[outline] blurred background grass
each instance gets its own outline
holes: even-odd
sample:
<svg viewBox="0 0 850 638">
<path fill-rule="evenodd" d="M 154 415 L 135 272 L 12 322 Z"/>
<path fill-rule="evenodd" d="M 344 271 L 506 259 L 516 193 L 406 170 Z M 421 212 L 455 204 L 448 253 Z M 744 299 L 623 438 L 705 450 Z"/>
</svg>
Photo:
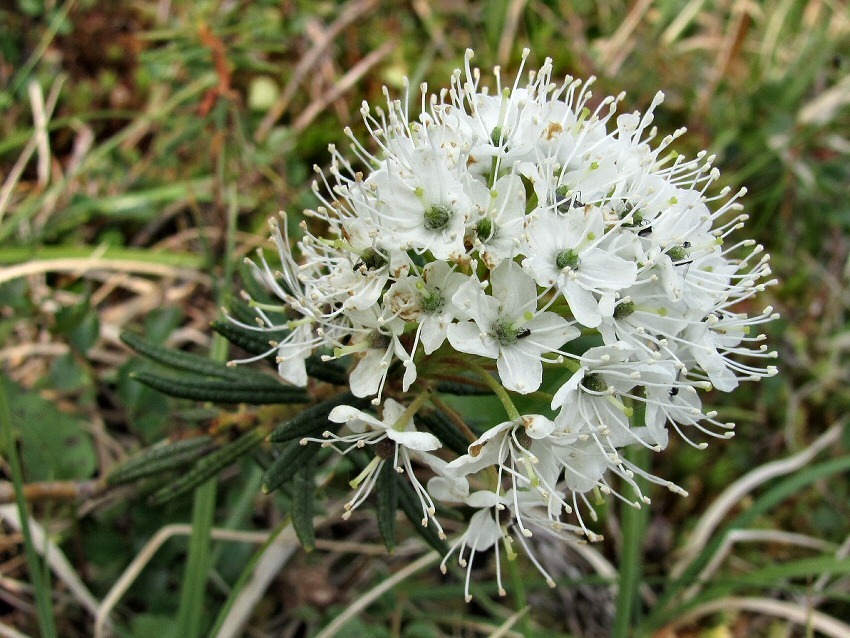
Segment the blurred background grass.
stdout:
<svg viewBox="0 0 850 638">
<path fill-rule="evenodd" d="M 753 468 L 801 450 L 850 411 L 848 240 L 850 236 L 850 9 L 840 0 L 659 0 L 438 2 L 137 0 L 130 2 L 12 0 L 0 5 L 0 355 L 32 512 L 69 561 L 64 572 L 51 565 L 56 624 L 60 636 L 90 636 L 93 626 L 83 590 L 101 601 L 150 537 L 169 524 L 191 522 L 190 500 L 153 509 L 136 490 L 103 492 L 98 480 L 127 455 L 164 437 L 185 438 L 217 428 L 235 415 L 166 399 L 128 377 L 142 366 L 117 339 L 130 326 L 156 342 L 203 353 L 211 350 L 210 322 L 238 284 L 225 276 L 226 268 L 264 242 L 266 220 L 283 208 L 292 214 L 312 205 L 313 165 L 327 166 L 329 142 L 345 147 L 344 126 L 362 134 L 359 104 L 382 102 L 381 86 L 399 95 L 403 77 L 442 88 L 468 46 L 476 51 L 474 63 L 486 71 L 498 64 L 510 78 L 525 46 L 531 49 L 529 69 L 551 56 L 557 73 L 597 77 L 595 97 L 628 91 L 623 110 L 645 109 L 658 89 L 667 97 L 655 114 L 660 136 L 687 125 L 675 149 L 690 156 L 704 148 L 718 155 L 722 186 L 747 187 L 748 234 L 765 244 L 781 284 L 762 296 L 762 303 L 775 305 L 783 317 L 769 326 L 771 342 L 780 352 L 780 376 L 714 399 L 722 418 L 738 421 L 737 437 L 700 452 L 676 442 L 656 460 L 656 473 L 684 485 L 690 498 L 657 493 L 644 549 L 648 583 L 663 581 L 675 549 L 683 544 L 696 518 L 729 483 Z M 367 589 L 410 561 L 419 545 L 403 545 L 392 558 L 385 557 L 368 511 L 344 524 L 332 517 L 320 530 L 320 552 L 287 556 L 267 592 L 254 598 L 245 635 L 309 636 Z M 466 608 L 456 578 L 442 580 L 431 567 L 385 594 L 336 635 L 487 635 L 509 621 L 515 605 L 482 588 L 483 603 Z M 112 614 L 115 632 L 127 636 L 173 635 L 188 542 L 181 536 L 164 544 L 143 568 Z M 548 635 L 606 636 L 611 607 L 609 590 L 552 546 L 550 560 L 561 561 L 562 586 L 554 593 L 528 572 L 534 624 Z M 757 521 L 757 527 L 789 531 L 841 545 L 850 529 L 850 485 L 841 474 L 803 489 Z M 215 499 L 216 528 L 266 531 L 281 523 L 288 505 L 285 495 L 259 496 L 259 469 L 248 463 L 226 474 Z M 32 591 L 12 510 L 3 504 L 0 532 L 0 621 L 3 631 L 37 632 Z M 210 578 L 199 582 L 200 632 L 206 632 L 255 548 L 252 543 L 214 543 Z M 730 613 L 671 625 L 661 635 L 767 636 L 805 635 L 768 615 Z M 725 569 L 726 579 L 773 561 L 806 555 L 803 550 L 765 544 L 740 550 Z M 850 618 L 850 588 L 841 580 L 826 608 L 838 618 Z M 0 501 L 13 501 L 10 471 L 4 460 Z M 847 436 L 826 455 L 846 454 Z M 616 519 L 602 522 L 616 539 Z"/>
</svg>

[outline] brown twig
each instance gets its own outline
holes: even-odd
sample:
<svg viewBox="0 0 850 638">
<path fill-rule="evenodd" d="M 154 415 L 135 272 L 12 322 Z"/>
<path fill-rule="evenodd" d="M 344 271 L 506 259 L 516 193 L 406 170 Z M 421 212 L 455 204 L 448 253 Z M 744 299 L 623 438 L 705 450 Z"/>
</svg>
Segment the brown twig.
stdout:
<svg viewBox="0 0 850 638">
<path fill-rule="evenodd" d="M 329 46 L 342 30 L 369 13 L 378 5 L 377 0 L 361 0 L 349 3 L 339 12 L 338 18 L 326 29 L 321 40 L 316 42 L 295 68 L 284 90 L 269 110 L 257 128 L 254 138 L 256 142 L 263 142 L 277 121 L 282 117 L 299 88 L 304 77 L 314 68 Z"/>
<path fill-rule="evenodd" d="M 395 48 L 397 42 L 389 41 L 378 49 L 373 51 L 363 58 L 353 67 L 328 91 L 319 99 L 312 102 L 302 113 L 294 123 L 292 128 L 296 132 L 302 131 L 330 104 L 340 97 L 355 83 L 367 73 L 370 69 Z"/>
<path fill-rule="evenodd" d="M 234 97 L 235 94 L 231 87 L 231 66 L 227 59 L 225 46 L 222 40 L 214 34 L 208 25 L 202 23 L 199 28 L 199 36 L 203 44 L 210 49 L 216 73 L 218 77 L 218 84 L 206 92 L 199 108 L 200 117 L 206 117 L 212 109 L 219 98 L 224 97 Z"/>
<path fill-rule="evenodd" d="M 23 496 L 29 502 L 48 501 L 55 502 L 78 502 L 94 498 L 103 494 L 106 489 L 106 484 L 98 480 L 88 480 L 84 481 L 49 481 L 29 483 L 23 486 Z M 0 504 L 13 503 L 15 498 L 14 484 L 7 482 L 0 482 Z"/>
</svg>

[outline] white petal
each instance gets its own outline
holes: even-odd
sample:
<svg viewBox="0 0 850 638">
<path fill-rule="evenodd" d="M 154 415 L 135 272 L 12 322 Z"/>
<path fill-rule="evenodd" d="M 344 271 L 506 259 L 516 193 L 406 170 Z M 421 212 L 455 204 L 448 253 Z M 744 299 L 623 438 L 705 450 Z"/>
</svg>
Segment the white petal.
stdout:
<svg viewBox="0 0 850 638">
<path fill-rule="evenodd" d="M 425 432 L 411 431 L 399 432 L 392 429 L 388 429 L 387 434 L 390 439 L 403 446 L 410 449 L 422 451 L 428 451 L 440 448 L 442 445 L 439 439 L 432 434 Z"/>
<path fill-rule="evenodd" d="M 583 274 L 593 280 L 593 285 L 588 287 L 610 290 L 620 290 L 629 286 L 635 281 L 637 273 L 637 267 L 635 263 L 601 250 L 593 250 L 583 257 L 578 271 L 580 280 Z"/>
<path fill-rule="evenodd" d="M 539 359 L 528 356 L 518 348 L 508 346 L 501 348 L 497 362 L 497 368 L 501 380 L 505 388 L 524 394 L 536 391 L 542 383 L 542 364 Z"/>
<path fill-rule="evenodd" d="M 534 311 L 536 307 L 537 288 L 533 279 L 519 265 L 512 261 L 503 261 L 491 274 L 491 282 L 494 296 L 499 300 L 500 306 L 499 315 L 518 320 L 526 311 Z"/>
<path fill-rule="evenodd" d="M 447 331 L 447 336 L 449 341 L 454 348 L 459 351 L 486 357 L 491 358 L 495 358 L 499 356 L 499 347 L 495 339 L 488 334 L 482 334 L 480 328 L 475 322 L 469 321 L 465 321 L 450 325 Z"/>
<path fill-rule="evenodd" d="M 574 280 L 570 279 L 563 285 L 563 293 L 576 320 L 584 326 L 593 328 L 599 325 L 602 320 L 602 316 L 599 310 L 596 298 L 592 293 L 581 286 Z"/>
<path fill-rule="evenodd" d="M 357 364 L 349 376 L 349 381 L 351 392 L 358 397 L 366 397 L 377 393 L 380 383 L 386 372 L 386 370 L 382 363 L 384 353 L 376 350 L 370 350 Z"/>
</svg>

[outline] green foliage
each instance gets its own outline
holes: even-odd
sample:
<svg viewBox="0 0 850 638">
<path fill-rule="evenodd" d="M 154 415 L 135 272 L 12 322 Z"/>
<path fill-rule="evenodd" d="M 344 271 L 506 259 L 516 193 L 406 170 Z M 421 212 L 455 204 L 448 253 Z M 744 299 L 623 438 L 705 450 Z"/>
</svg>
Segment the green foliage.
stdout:
<svg viewBox="0 0 850 638">
<path fill-rule="evenodd" d="M 156 491 L 150 499 L 152 504 L 162 504 L 168 501 L 188 492 L 213 477 L 218 475 L 222 470 L 247 454 L 262 441 L 264 435 L 254 429 L 243 434 L 233 441 L 225 443 L 198 461 L 188 472 Z"/>
<path fill-rule="evenodd" d="M 52 402 L 44 399 L 36 393 L 24 391 L 6 378 L 0 378 L 7 396 L 15 430 L 21 442 L 21 454 L 25 475 L 28 481 L 64 480 L 89 478 L 94 474 L 96 467 L 95 449 L 84 420 L 61 410 Z"/>
<path fill-rule="evenodd" d="M 208 436 L 199 436 L 188 439 L 173 441 L 163 441 L 140 452 L 121 464 L 111 471 L 106 480 L 111 485 L 118 485 L 136 481 L 143 478 L 162 476 L 162 473 L 180 469 L 210 451 L 214 446 L 213 439 Z"/>
<path fill-rule="evenodd" d="M 303 445 L 298 441 L 291 441 L 265 471 L 262 483 L 262 492 L 271 493 L 295 477 L 299 469 L 311 461 L 320 449 L 319 445 L 314 443 Z"/>
<path fill-rule="evenodd" d="M 349 392 L 341 392 L 334 397 L 302 411 L 295 417 L 277 426 L 269 436 L 269 441 L 276 443 L 281 443 L 304 437 L 317 436 L 330 427 L 336 428 L 339 424 L 332 424 L 327 418 L 333 408 L 342 405 L 348 405 L 358 408 L 362 408 L 369 404 L 368 399 L 356 398 Z"/>
<path fill-rule="evenodd" d="M 314 504 L 316 495 L 315 475 L 316 471 L 316 457 L 313 455 L 302 461 L 297 465 L 297 469 L 292 486 L 292 522 L 299 541 L 304 549 L 309 552 L 315 548 L 316 533 L 313 519 L 315 512 Z"/>
<path fill-rule="evenodd" d="M 387 549 L 391 554 L 394 550 L 396 543 L 395 534 L 396 524 L 395 526 L 399 495 L 399 479 L 392 463 L 384 462 L 379 472 L 375 487 L 377 502 L 376 516 L 379 531 Z"/>
</svg>

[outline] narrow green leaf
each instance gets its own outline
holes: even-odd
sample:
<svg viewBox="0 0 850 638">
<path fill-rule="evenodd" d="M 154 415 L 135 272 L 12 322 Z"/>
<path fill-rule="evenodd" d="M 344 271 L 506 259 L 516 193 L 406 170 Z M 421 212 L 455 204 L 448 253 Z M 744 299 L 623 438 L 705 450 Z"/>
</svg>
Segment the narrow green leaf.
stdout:
<svg viewBox="0 0 850 638">
<path fill-rule="evenodd" d="M 432 525 L 422 525 L 423 521 L 424 515 L 421 503 L 413 488 L 408 481 L 397 481 L 398 487 L 398 504 L 400 508 L 405 514 L 411 523 L 414 529 L 423 539 L 430 546 L 441 554 L 446 554 L 449 549 L 447 545 Z"/>
<path fill-rule="evenodd" d="M 377 497 L 377 520 L 379 530 L 389 553 L 393 553 L 395 548 L 395 527 L 399 496 L 397 472 L 392 462 L 385 460 L 380 470 L 375 486 Z"/>
<path fill-rule="evenodd" d="M 439 410 L 420 410 L 417 414 L 416 418 L 419 422 L 427 427 L 442 443 L 455 452 L 461 455 L 466 454 L 469 446 L 471 442 L 462 434 L 448 416 Z"/>
<path fill-rule="evenodd" d="M 176 252 L 172 250 L 166 251 L 158 251 L 147 248 L 131 248 L 116 246 L 77 246 L 67 245 L 45 246 L 12 246 L 7 244 L 0 251 L 0 264 L 18 264 L 24 262 L 75 259 L 89 259 L 96 253 L 99 259 L 132 262 L 141 262 L 147 264 L 159 264 L 179 268 L 201 268 L 205 265 L 203 258 L 196 254 Z"/>
<path fill-rule="evenodd" d="M 263 433 L 258 430 L 250 430 L 235 440 L 224 445 L 198 461 L 192 469 L 172 483 L 155 492 L 151 498 L 151 503 L 157 505 L 164 503 L 196 487 L 219 472 L 250 451 L 263 440 Z"/>
<path fill-rule="evenodd" d="M 436 389 L 439 394 L 447 394 L 459 396 L 488 396 L 492 394 L 492 390 L 482 385 L 470 381 L 470 383 L 464 383 L 452 381 L 444 381 L 437 384 Z"/>
<path fill-rule="evenodd" d="M 269 377 L 269 382 L 256 383 L 252 380 L 242 382 L 235 380 L 176 377 L 172 375 L 161 375 L 143 371 L 133 373 L 131 377 L 148 386 L 171 396 L 201 401 L 212 401 L 222 403 L 246 403 L 255 405 L 281 403 L 307 403 L 311 400 L 304 389 L 279 384 Z"/>
<path fill-rule="evenodd" d="M 314 505 L 316 490 L 315 479 L 316 457 L 311 455 L 298 469 L 294 477 L 292 493 L 292 520 L 294 529 L 301 544 L 307 551 L 312 551 L 315 547 Z"/>
<path fill-rule="evenodd" d="M 273 332 L 263 332 L 251 330 L 240 326 L 229 321 L 214 321 L 211 325 L 213 329 L 233 344 L 252 354 L 257 355 L 268 353 L 266 360 L 274 363 L 277 354 L 272 343 L 286 336 L 287 331 Z M 311 377 L 335 385 L 348 385 L 348 367 L 336 361 L 322 361 L 320 356 L 311 356 L 305 362 L 307 374 Z"/>
<path fill-rule="evenodd" d="M 312 443 L 302 445 L 297 441 L 292 441 L 284 449 L 280 456 L 273 461 L 264 474 L 261 490 L 265 493 L 270 493 L 294 477 L 299 468 L 315 456 L 321 448 L 320 444 Z"/>
<path fill-rule="evenodd" d="M 804 595 L 808 592 L 811 582 L 828 575 L 834 577 L 846 576 L 850 571 L 850 559 L 838 559 L 833 555 L 816 557 L 768 565 L 754 572 L 745 574 L 737 573 L 730 577 L 714 576 L 709 584 L 693 598 L 663 613 L 659 619 L 654 613 L 651 619 L 651 626 L 683 616 L 693 609 L 717 599 L 733 596 L 751 594 L 754 589 L 763 589 L 775 596 L 779 593 L 797 593 Z M 788 582 L 792 579 L 797 579 L 798 583 Z"/>
<path fill-rule="evenodd" d="M 138 353 L 156 362 L 168 367 L 197 374 L 245 382 L 248 379 L 254 379 L 258 383 L 267 383 L 272 380 L 269 376 L 245 367 L 229 367 L 224 363 L 200 356 L 162 347 L 155 345 L 139 336 L 126 331 L 121 334 L 121 340 Z"/>
<path fill-rule="evenodd" d="M 274 361 L 276 354 L 273 350 L 270 342 L 274 340 L 271 333 L 248 330 L 229 321 L 216 320 L 211 323 L 212 328 L 219 334 L 226 338 L 228 341 L 252 354 L 259 355 L 270 351 L 268 359 Z"/>
<path fill-rule="evenodd" d="M 163 441 L 141 452 L 118 466 L 111 471 L 106 480 L 109 485 L 119 485 L 179 468 L 210 450 L 214 444 L 211 436 L 202 435 L 188 439 L 176 441 Z"/>
<path fill-rule="evenodd" d="M 318 436 L 331 425 L 327 418 L 330 412 L 339 405 L 350 405 L 356 408 L 365 407 L 368 403 L 367 399 L 354 397 L 350 392 L 343 392 L 321 403 L 306 409 L 293 418 L 277 426 L 269 436 L 269 442 L 280 443 L 308 436 Z M 333 427 L 338 427 L 338 424 L 333 424 Z"/>
<path fill-rule="evenodd" d="M 269 328 L 257 313 L 255 308 L 237 298 L 232 300 L 228 306 L 228 314 L 241 323 L 250 326 L 261 326 L 266 330 Z M 245 291 L 254 299 L 261 300 L 272 303 L 268 291 L 256 285 L 256 280 L 252 274 L 242 278 L 246 285 L 252 289 Z M 285 328 L 278 329 L 263 333 L 265 334 L 278 335 L 269 337 L 275 339 L 289 334 L 289 330 Z M 287 320 L 283 315 L 280 322 L 285 323 Z"/>
<path fill-rule="evenodd" d="M 211 480 L 197 488 L 194 493 L 192 509 L 192 533 L 190 540 L 188 558 L 181 588 L 175 635 L 188 638 L 196 638 L 200 636 L 207 579 L 210 567 L 211 535 L 214 519 L 217 485 L 215 481 Z"/>
<path fill-rule="evenodd" d="M 628 638 L 634 635 L 633 630 L 636 625 L 639 612 L 639 594 L 638 589 L 642 581 L 643 571 L 643 546 L 641 542 L 648 522 L 648 507 L 635 508 L 623 501 L 620 508 L 623 541 L 621 550 L 619 570 L 619 583 L 612 636 L 619 638 Z M 649 450 L 641 446 L 627 447 L 624 453 L 628 461 L 637 467 L 648 468 L 650 464 Z M 647 492 L 648 482 L 639 476 L 635 476 L 634 480 L 643 492 Z M 643 422 L 643 414 L 636 415 L 634 422 L 638 423 Z"/>
<path fill-rule="evenodd" d="M 334 385 L 348 386 L 349 378 L 347 366 L 340 364 L 337 360 L 327 361 L 322 361 L 320 356 L 312 356 L 305 361 L 306 371 L 309 376 L 318 380 Z"/>
</svg>

